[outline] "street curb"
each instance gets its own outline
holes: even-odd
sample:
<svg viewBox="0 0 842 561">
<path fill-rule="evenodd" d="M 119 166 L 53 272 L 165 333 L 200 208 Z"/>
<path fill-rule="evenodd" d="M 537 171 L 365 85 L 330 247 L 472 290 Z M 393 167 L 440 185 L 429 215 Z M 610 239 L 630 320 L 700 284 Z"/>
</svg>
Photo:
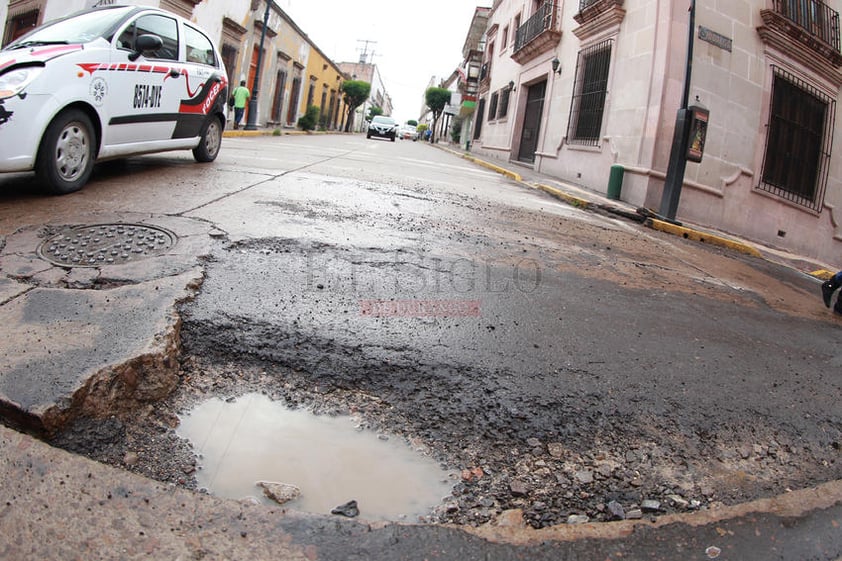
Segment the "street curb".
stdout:
<svg viewBox="0 0 842 561">
<path fill-rule="evenodd" d="M 223 132 L 223 138 L 240 137 L 275 136 L 296 136 L 303 135 L 328 134 L 328 131 L 309 131 L 287 130 L 281 129 L 279 133 L 275 133 L 275 129 L 262 129 L 253 131 L 249 130 L 227 130 Z"/>
<path fill-rule="evenodd" d="M 248 131 L 244 129 L 229 129 L 222 132 L 222 138 L 233 138 L 243 136 L 303 136 L 323 134 L 347 134 L 340 131 L 303 131 L 291 129 L 261 129 L 254 131 Z"/>
<path fill-rule="evenodd" d="M 807 273 L 811 276 L 820 280 L 825 281 L 829 280 L 836 274 L 834 272 L 824 269 L 820 269 Z"/>
<path fill-rule="evenodd" d="M 680 226 L 652 218 L 647 218 L 644 225 L 653 229 L 695 241 L 723 247 L 737 251 L 741 253 L 755 257 L 762 258 L 761 252 L 751 245 L 740 242 L 711 233 Z"/>
<path fill-rule="evenodd" d="M 647 227 L 670 234 L 694 241 L 722 247 L 755 257 L 762 258 L 761 252 L 754 246 L 711 233 L 680 226 L 652 218 L 648 218 L 642 222 Z M 526 186 L 539 189 L 572 206 L 585 210 L 593 210 L 601 205 L 569 194 L 559 189 L 543 184 L 532 184 L 524 181 L 520 175 L 504 168 L 469 155 L 443 147 L 439 148 L 477 164 L 507 176 Z M 824 273 L 833 274 L 825 271 Z"/>
<path fill-rule="evenodd" d="M 461 157 L 483 167 L 487 168 L 510 178 L 520 183 L 524 183 L 521 175 L 491 163 L 466 154 L 462 154 Z"/>
<path fill-rule="evenodd" d="M 591 202 L 586 200 L 569 194 L 550 186 L 542 184 L 526 184 L 528 185 L 546 192 L 551 195 L 564 201 L 572 206 L 586 210 L 592 210 L 595 205 Z"/>
</svg>

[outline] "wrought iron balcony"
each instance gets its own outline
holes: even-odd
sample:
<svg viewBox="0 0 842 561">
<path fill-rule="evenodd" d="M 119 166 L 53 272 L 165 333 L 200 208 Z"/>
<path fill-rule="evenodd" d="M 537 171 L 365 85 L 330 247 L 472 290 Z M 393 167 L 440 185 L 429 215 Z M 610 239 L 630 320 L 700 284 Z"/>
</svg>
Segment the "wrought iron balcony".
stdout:
<svg viewBox="0 0 842 561">
<path fill-rule="evenodd" d="M 524 63 L 558 45 L 561 37 L 561 33 L 558 28 L 559 13 L 555 0 L 548 0 L 539 7 L 537 11 L 524 22 L 517 30 L 513 50 L 512 58 L 520 64 Z"/>
<path fill-rule="evenodd" d="M 761 16 L 764 25 L 757 29 L 766 42 L 774 40 L 769 31 L 774 30 L 818 53 L 837 68 L 842 64 L 842 53 L 840 53 L 840 18 L 838 13 L 820 0 L 774 0 L 774 8 L 770 10 L 761 10 Z"/>
<path fill-rule="evenodd" d="M 612 27 L 616 27 L 623 21 L 625 14 L 623 7 L 624 0 L 579 0 L 579 11 L 572 17 L 580 26 L 572 31 L 582 42 L 588 38 L 602 34 Z"/>
<path fill-rule="evenodd" d="M 828 44 L 836 51 L 840 50 L 840 25 L 839 13 L 832 9 L 827 5 L 819 0 L 775 0 L 774 4 L 776 12 L 815 38 Z"/>
</svg>

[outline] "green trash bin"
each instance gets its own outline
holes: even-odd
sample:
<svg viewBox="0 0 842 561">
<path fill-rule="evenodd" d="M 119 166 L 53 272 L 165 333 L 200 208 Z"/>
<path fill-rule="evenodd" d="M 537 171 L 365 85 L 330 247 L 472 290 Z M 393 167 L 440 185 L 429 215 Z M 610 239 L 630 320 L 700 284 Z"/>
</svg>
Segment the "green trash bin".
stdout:
<svg viewBox="0 0 842 561">
<path fill-rule="evenodd" d="M 611 165 L 607 193 L 607 198 L 614 200 L 619 200 L 621 192 L 624 174 L 624 167 L 621 165 Z"/>
</svg>

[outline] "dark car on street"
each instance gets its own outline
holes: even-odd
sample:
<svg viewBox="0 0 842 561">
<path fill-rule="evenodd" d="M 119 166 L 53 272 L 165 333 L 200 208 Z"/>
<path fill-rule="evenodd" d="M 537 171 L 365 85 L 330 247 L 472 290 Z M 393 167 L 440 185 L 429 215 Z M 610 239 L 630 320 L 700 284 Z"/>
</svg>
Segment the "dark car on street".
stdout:
<svg viewBox="0 0 842 561">
<path fill-rule="evenodd" d="M 387 116 L 379 115 L 374 117 L 369 124 L 366 138 L 378 137 L 389 138 L 393 143 L 395 140 L 397 135 L 398 123 L 392 118 Z"/>
</svg>

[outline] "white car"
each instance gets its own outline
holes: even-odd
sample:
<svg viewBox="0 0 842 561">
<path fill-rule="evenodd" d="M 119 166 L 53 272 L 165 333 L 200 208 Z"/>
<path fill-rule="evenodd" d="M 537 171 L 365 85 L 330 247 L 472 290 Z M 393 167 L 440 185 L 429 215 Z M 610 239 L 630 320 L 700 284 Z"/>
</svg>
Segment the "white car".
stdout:
<svg viewBox="0 0 842 561">
<path fill-rule="evenodd" d="M 40 184 L 51 194 L 66 194 L 82 188 L 89 178 L 95 161 L 168 150 L 191 149 L 197 162 L 212 162 L 220 150 L 227 109 L 228 78 L 217 47 L 198 26 L 164 10 L 133 6 L 114 6 L 88 10 L 47 23 L 6 46 L 0 53 L 0 172 L 35 171 Z"/>
</svg>

